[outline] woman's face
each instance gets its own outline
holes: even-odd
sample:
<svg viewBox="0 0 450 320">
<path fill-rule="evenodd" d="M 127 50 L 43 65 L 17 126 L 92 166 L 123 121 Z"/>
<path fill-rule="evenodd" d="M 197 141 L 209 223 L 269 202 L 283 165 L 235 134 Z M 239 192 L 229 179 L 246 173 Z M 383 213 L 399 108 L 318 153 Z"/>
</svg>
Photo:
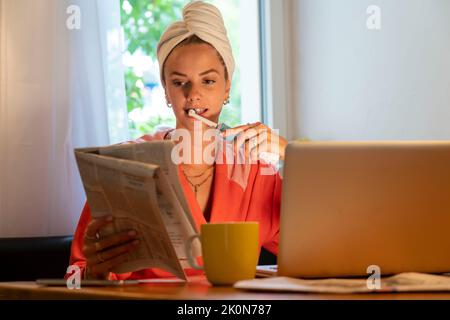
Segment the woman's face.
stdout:
<svg viewBox="0 0 450 320">
<path fill-rule="evenodd" d="M 214 122 L 218 122 L 219 117 L 224 101 L 228 98 L 230 89 L 230 81 L 225 81 L 225 67 L 221 62 L 215 49 L 209 45 L 205 44 L 191 44 L 189 45 L 176 47 L 169 56 L 164 65 L 165 92 L 168 102 L 171 103 L 177 120 L 177 128 L 185 128 L 191 131 L 194 127 L 194 119 L 188 116 L 188 111 L 193 108 L 199 109 L 198 114 Z"/>
</svg>

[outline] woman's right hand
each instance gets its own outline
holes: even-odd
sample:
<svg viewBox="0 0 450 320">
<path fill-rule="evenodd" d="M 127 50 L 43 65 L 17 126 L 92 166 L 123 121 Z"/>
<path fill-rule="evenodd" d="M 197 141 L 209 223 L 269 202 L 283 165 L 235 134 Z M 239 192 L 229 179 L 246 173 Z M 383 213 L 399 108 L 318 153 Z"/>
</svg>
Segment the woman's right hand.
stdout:
<svg viewBox="0 0 450 320">
<path fill-rule="evenodd" d="M 100 230 L 113 221 L 113 217 L 109 216 L 96 219 L 92 219 L 87 228 L 84 239 L 83 252 L 86 258 L 86 278 L 91 279 L 108 279 L 109 272 L 128 258 L 130 252 L 136 249 L 139 243 L 136 231 L 131 230 L 115 234 L 99 239 Z"/>
</svg>

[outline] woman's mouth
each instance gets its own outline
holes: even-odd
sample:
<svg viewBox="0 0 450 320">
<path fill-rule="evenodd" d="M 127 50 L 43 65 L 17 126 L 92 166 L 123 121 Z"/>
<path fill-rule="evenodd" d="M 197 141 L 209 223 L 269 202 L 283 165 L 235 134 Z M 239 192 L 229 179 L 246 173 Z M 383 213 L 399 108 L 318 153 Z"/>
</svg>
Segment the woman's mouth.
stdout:
<svg viewBox="0 0 450 320">
<path fill-rule="evenodd" d="M 186 109 L 185 110 L 186 114 L 189 114 L 189 110 L 194 110 L 196 114 L 201 115 L 205 114 L 208 110 L 207 108 L 188 108 Z"/>
</svg>

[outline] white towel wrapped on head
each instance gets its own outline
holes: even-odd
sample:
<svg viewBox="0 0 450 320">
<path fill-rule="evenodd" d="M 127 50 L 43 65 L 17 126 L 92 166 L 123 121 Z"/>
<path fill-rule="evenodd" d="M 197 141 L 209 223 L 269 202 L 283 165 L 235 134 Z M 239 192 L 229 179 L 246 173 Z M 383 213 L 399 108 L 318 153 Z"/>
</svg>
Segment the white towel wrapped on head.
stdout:
<svg viewBox="0 0 450 320">
<path fill-rule="evenodd" d="M 213 5 L 200 1 L 194 1 L 187 4 L 183 10 L 183 19 L 172 24 L 168 27 L 161 37 L 157 49 L 157 53 L 161 75 L 161 79 L 163 79 L 163 66 L 170 53 L 179 43 L 193 35 L 195 35 L 213 46 L 218 52 L 224 60 L 228 73 L 229 78 L 231 81 L 235 66 L 232 50 L 222 16 L 219 10 Z"/>
</svg>

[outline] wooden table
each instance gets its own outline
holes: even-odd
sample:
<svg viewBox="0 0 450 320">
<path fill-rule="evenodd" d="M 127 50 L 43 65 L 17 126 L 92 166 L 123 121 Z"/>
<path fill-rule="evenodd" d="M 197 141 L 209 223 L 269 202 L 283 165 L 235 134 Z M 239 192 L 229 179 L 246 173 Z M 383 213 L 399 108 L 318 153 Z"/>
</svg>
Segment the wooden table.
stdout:
<svg viewBox="0 0 450 320">
<path fill-rule="evenodd" d="M 0 299 L 115 299 L 186 300 L 295 300 L 331 300 L 344 299 L 357 300 L 364 299 L 389 300 L 422 299 L 443 299 L 450 300 L 450 293 L 400 293 L 378 294 L 354 294 L 350 295 L 326 294 L 284 293 L 264 292 L 251 292 L 238 290 L 231 287 L 213 287 L 203 278 L 199 278 L 187 283 L 153 283 L 134 285 L 128 285 L 117 287 L 86 287 L 71 290 L 66 287 L 47 287 L 38 285 L 33 282 L 0 282 Z"/>
</svg>

